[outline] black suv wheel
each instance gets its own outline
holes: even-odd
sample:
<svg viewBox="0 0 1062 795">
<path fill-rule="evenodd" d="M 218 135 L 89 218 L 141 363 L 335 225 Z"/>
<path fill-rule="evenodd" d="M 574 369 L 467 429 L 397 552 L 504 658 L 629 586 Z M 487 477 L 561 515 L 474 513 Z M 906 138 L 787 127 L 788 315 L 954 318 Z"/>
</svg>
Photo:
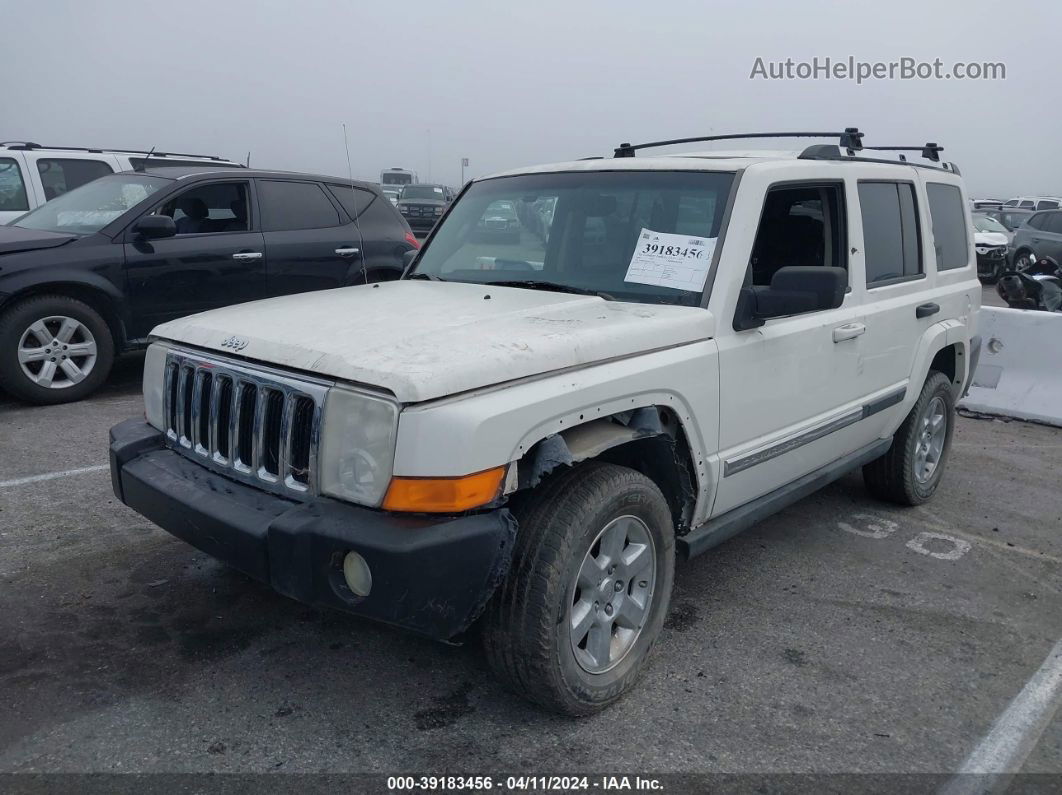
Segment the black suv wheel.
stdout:
<svg viewBox="0 0 1062 795">
<path fill-rule="evenodd" d="M 87 304 L 67 296 L 45 295 L 31 297 L 17 303 L 0 317 L 0 387 L 18 399 L 37 404 L 55 404 L 80 400 L 93 392 L 103 383 L 110 371 L 114 357 L 114 342 L 109 328 L 101 316 Z"/>
</svg>

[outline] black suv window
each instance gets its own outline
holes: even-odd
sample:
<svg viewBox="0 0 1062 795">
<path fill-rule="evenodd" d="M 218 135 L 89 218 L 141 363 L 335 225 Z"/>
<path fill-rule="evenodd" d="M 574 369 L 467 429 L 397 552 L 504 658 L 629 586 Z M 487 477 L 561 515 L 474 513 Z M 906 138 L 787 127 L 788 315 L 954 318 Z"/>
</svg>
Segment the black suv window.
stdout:
<svg viewBox="0 0 1062 795">
<path fill-rule="evenodd" d="M 264 231 L 278 231 L 332 227 L 340 225 L 341 221 L 338 211 L 317 183 L 258 180 L 258 192 Z"/>
<path fill-rule="evenodd" d="M 863 228 L 866 280 L 867 286 L 878 286 L 882 283 L 922 274 L 921 245 L 914 187 L 911 183 L 889 182 L 860 182 L 858 188 Z"/>
<path fill-rule="evenodd" d="M 62 158 L 42 158 L 37 160 L 37 166 L 46 200 L 50 200 L 66 192 L 103 176 L 114 173 L 112 167 L 104 161 L 94 160 Z"/>
<path fill-rule="evenodd" d="M 178 235 L 247 231 L 249 227 L 248 203 L 247 198 L 248 182 L 225 182 L 198 186 L 187 191 L 162 205 L 157 212 L 172 217 L 175 222 Z"/>
<path fill-rule="evenodd" d="M 844 255 L 843 200 L 843 188 L 839 185 L 789 185 L 770 189 L 767 193 L 751 257 L 752 285 L 768 286 L 777 270 L 787 266 L 826 266 L 847 268 L 847 259 Z"/>
<path fill-rule="evenodd" d="M 357 217 L 364 213 L 367 208 L 377 197 L 375 193 L 363 189 L 329 183 L 328 189 L 352 219 Z"/>
<path fill-rule="evenodd" d="M 0 211 L 25 211 L 29 209 L 26 191 L 19 165 L 13 158 L 0 158 Z"/>
<path fill-rule="evenodd" d="M 926 188 L 932 225 L 938 271 L 965 267 L 969 261 L 969 235 L 966 224 L 966 213 L 962 203 L 961 192 L 957 186 L 938 183 L 927 183 Z"/>
</svg>

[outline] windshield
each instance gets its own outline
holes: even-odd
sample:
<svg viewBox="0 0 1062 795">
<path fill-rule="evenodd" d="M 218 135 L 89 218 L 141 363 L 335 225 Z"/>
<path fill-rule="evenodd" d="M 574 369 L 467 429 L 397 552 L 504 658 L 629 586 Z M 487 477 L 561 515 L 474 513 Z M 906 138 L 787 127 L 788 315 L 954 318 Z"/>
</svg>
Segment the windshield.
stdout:
<svg viewBox="0 0 1062 795">
<path fill-rule="evenodd" d="M 144 175 L 126 174 L 116 174 L 97 179 L 52 200 L 14 221 L 12 225 L 29 229 L 83 235 L 95 233 L 112 221 L 169 183 L 169 179 Z"/>
<path fill-rule="evenodd" d="M 976 215 L 972 217 L 974 224 L 978 232 L 994 232 L 1005 233 L 1008 231 L 1005 226 L 993 218 L 986 216 Z"/>
<path fill-rule="evenodd" d="M 591 171 L 583 172 L 525 175 L 487 180 L 473 184 L 455 205 L 417 261 L 414 277 L 492 284 L 507 282 L 522 286 L 595 293 L 614 300 L 698 305 L 733 179 L 732 172 Z"/>
<path fill-rule="evenodd" d="M 381 185 L 408 185 L 413 182 L 412 175 L 407 173 L 397 172 L 385 172 L 382 176 Z"/>
<path fill-rule="evenodd" d="M 407 187 L 402 190 L 401 197 L 403 200 L 410 199 L 419 199 L 444 200 L 444 193 L 441 187 L 422 185 L 413 185 Z"/>
</svg>

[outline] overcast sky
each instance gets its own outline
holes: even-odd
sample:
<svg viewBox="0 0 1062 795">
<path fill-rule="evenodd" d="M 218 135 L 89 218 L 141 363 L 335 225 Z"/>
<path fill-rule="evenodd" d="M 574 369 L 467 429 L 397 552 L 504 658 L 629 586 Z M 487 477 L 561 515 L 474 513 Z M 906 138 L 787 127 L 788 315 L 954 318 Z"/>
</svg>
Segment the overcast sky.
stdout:
<svg viewBox="0 0 1062 795">
<path fill-rule="evenodd" d="M 471 158 L 466 177 L 524 165 L 607 153 L 619 142 L 752 130 L 862 128 L 868 144 L 906 144 L 937 140 L 960 166 L 974 195 L 1062 194 L 1062 158 L 1055 147 L 1062 108 L 1058 74 L 1062 5 L 1054 0 L 987 2 L 855 2 L 654 2 L 416 0 L 259 2 L 182 0 L 173 3 L 0 0 L 5 40 L 0 50 L 0 140 L 30 140 L 53 145 L 89 145 L 217 154 L 242 161 L 250 150 L 252 165 L 346 175 L 341 123 L 347 122 L 355 177 L 377 180 L 382 167 L 414 168 L 422 179 L 459 184 L 461 156 Z M 869 61 L 922 60 L 1004 62 L 1006 80 L 853 81 L 749 79 L 756 61 L 809 60 L 813 57 Z"/>
</svg>

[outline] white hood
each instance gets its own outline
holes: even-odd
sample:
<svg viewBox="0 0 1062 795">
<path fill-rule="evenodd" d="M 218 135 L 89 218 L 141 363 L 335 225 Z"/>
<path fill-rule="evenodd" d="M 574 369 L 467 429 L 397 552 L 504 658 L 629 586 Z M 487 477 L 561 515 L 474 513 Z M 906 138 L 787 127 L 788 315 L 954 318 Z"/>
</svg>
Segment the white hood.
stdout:
<svg viewBox="0 0 1062 795">
<path fill-rule="evenodd" d="M 985 232 L 975 231 L 974 236 L 975 246 L 984 247 L 986 246 L 991 247 L 1003 245 L 1007 245 L 1009 241 L 1005 234 L 998 232 Z"/>
<path fill-rule="evenodd" d="M 221 345 L 232 336 L 247 343 L 238 354 L 249 359 L 385 389 L 404 402 L 419 402 L 519 378 L 710 338 L 715 333 L 712 314 L 701 308 L 606 301 L 600 298 L 528 289 L 415 280 L 306 293 L 213 310 L 159 325 L 153 335 L 230 354 L 234 351 Z"/>
</svg>

